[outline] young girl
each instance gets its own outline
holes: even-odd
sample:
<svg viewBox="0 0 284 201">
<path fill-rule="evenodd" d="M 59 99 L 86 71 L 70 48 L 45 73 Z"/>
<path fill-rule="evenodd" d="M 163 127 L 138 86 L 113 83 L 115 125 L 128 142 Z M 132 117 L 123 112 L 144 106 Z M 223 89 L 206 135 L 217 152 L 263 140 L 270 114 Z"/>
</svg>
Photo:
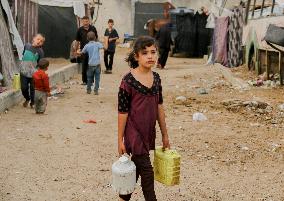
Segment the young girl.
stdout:
<svg viewBox="0 0 284 201">
<path fill-rule="evenodd" d="M 119 89 L 118 98 L 118 149 L 119 155 L 126 153 L 133 155 L 131 159 L 135 164 L 137 177 L 141 176 L 141 184 L 145 200 L 148 201 L 157 201 L 154 189 L 154 174 L 149 155 L 149 151 L 155 149 L 155 141 L 156 133 L 155 129 L 156 121 L 158 121 L 162 135 L 163 148 L 170 148 L 165 119 L 165 115 L 163 107 L 163 102 L 161 81 L 158 73 L 152 71 L 151 69 L 155 64 L 157 60 L 157 47 L 153 38 L 146 36 L 142 36 L 137 39 L 135 43 L 132 51 L 126 59 L 131 68 L 130 72 L 124 76 Z M 121 201 L 127 201 L 131 199 L 131 194 L 127 195 L 119 195 Z"/>
</svg>

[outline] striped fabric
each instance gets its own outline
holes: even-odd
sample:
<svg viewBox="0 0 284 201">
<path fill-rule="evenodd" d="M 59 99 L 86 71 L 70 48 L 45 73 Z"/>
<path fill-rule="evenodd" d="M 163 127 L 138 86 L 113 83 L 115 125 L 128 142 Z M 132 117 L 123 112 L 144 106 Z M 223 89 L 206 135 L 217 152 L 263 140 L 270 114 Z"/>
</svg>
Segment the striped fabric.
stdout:
<svg viewBox="0 0 284 201">
<path fill-rule="evenodd" d="M 228 66 L 231 67 L 236 67 L 241 65 L 242 63 L 242 45 L 243 25 L 243 9 L 242 7 L 238 7 L 232 10 L 233 14 L 230 16 L 229 25 L 229 29 L 228 48 L 229 46 L 228 53 Z"/>
</svg>

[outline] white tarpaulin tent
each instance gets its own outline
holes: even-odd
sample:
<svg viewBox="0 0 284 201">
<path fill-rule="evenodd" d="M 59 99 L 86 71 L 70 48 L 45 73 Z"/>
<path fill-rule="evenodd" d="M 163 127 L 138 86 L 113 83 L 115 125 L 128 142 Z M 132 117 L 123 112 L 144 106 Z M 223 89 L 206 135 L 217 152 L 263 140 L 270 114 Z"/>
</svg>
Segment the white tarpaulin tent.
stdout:
<svg viewBox="0 0 284 201">
<path fill-rule="evenodd" d="M 93 2 L 92 0 L 29 0 L 36 3 L 40 5 L 52 6 L 63 7 L 73 7 L 74 11 L 74 14 L 81 18 L 84 16 L 85 16 L 85 9 L 84 4 L 94 3 Z"/>
<path fill-rule="evenodd" d="M 74 3 L 78 3 L 87 4 L 93 2 L 92 0 L 29 0 L 36 3 L 37 3 L 41 5 L 55 6 L 62 7 L 73 7 L 74 5 Z"/>
<path fill-rule="evenodd" d="M 9 4 L 7 0 L 1 0 L 1 5 L 2 5 L 4 10 L 6 14 L 8 19 L 9 31 L 12 35 L 13 44 L 16 46 L 18 54 L 19 59 L 22 59 L 22 53 L 24 49 L 24 47 L 23 42 L 17 29 L 14 22 L 11 10 L 10 9 Z"/>
</svg>

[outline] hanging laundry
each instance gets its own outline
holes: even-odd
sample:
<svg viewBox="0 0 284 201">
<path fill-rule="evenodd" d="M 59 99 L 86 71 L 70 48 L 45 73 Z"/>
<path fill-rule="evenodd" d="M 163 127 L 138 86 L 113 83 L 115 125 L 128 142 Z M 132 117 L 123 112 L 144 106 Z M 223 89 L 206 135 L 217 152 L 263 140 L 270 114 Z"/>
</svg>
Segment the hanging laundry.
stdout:
<svg viewBox="0 0 284 201">
<path fill-rule="evenodd" d="M 243 25 L 243 8 L 241 7 L 237 7 L 232 10 L 233 14 L 230 17 L 229 22 L 229 26 L 228 30 L 229 34 L 228 39 L 228 47 L 229 45 L 228 54 L 228 66 L 231 67 L 236 67 L 241 65 L 242 63 L 242 45 Z"/>
<path fill-rule="evenodd" d="M 197 57 L 202 57 L 207 54 L 208 50 L 208 46 L 210 45 L 210 40 L 211 38 L 209 30 L 206 27 L 208 15 L 206 15 L 203 11 L 202 13 L 196 12 L 194 18 L 196 26 L 196 30 L 195 49 L 194 53 L 195 52 L 194 56 Z"/>
<path fill-rule="evenodd" d="M 174 52 L 181 53 L 186 53 L 188 57 L 193 57 L 194 55 L 195 50 L 196 30 L 195 22 L 193 13 L 187 13 L 183 14 L 180 14 L 176 16 L 177 35 L 175 39 L 175 45 Z"/>
<path fill-rule="evenodd" d="M 216 17 L 215 17 L 214 13 L 210 13 L 207 19 L 207 20 L 206 28 L 210 28 L 213 29 L 215 28 L 215 21 Z"/>
<path fill-rule="evenodd" d="M 219 17 L 221 18 L 217 18 L 216 21 L 213 37 L 213 59 L 214 63 L 219 63 L 225 66 L 228 66 L 227 49 L 228 30 L 229 17 Z"/>
</svg>

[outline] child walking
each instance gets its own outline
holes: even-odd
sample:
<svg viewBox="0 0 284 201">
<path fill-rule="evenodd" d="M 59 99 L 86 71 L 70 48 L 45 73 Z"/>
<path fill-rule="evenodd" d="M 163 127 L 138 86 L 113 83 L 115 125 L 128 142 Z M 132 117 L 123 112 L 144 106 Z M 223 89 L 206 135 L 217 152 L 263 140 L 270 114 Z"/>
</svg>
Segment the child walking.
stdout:
<svg viewBox="0 0 284 201">
<path fill-rule="evenodd" d="M 119 88 L 118 99 L 118 151 L 119 155 L 127 153 L 132 155 L 131 160 L 135 163 L 137 178 L 141 176 L 141 184 L 144 197 L 146 201 L 157 201 L 154 189 L 154 174 L 149 155 L 149 151 L 155 149 L 155 143 L 156 133 L 155 129 L 156 121 L 158 121 L 162 136 L 163 148 L 170 148 L 170 147 L 165 120 L 165 115 L 163 107 L 163 101 L 161 81 L 159 74 L 151 70 L 157 60 L 157 47 L 153 38 L 146 36 L 142 36 L 137 39 L 135 43 L 132 51 L 126 59 L 131 69 L 129 73 L 125 75 Z M 127 201 L 131 199 L 131 194 L 127 195 L 119 195 L 121 201 Z"/>
<path fill-rule="evenodd" d="M 44 57 L 44 53 L 42 47 L 45 41 L 45 37 L 41 34 L 37 34 L 33 37 L 32 44 L 29 43 L 25 44 L 24 48 L 23 57 L 20 66 L 20 72 L 21 88 L 22 94 L 25 98 L 25 102 L 23 104 L 24 107 L 27 107 L 30 101 L 30 107 L 33 108 L 34 106 L 34 97 L 35 91 L 32 79 L 33 74 L 36 70 L 36 67 L 40 59 Z"/>
<path fill-rule="evenodd" d="M 33 79 L 35 90 L 35 99 L 34 97 L 35 104 L 35 108 L 36 114 L 42 114 L 45 112 L 47 104 L 47 97 L 50 96 L 49 78 L 47 74 L 44 72 L 48 70 L 49 62 L 48 60 L 44 59 L 40 59 L 38 63 L 38 69 L 33 75 Z"/>
<path fill-rule="evenodd" d="M 106 49 L 100 42 L 96 42 L 96 34 L 93 32 L 88 32 L 87 34 L 88 44 L 85 45 L 81 53 L 88 54 L 88 60 L 87 79 L 87 93 L 90 94 L 91 92 L 91 87 L 95 76 L 95 84 L 94 91 L 95 95 L 98 95 L 98 93 L 100 81 L 101 68 L 100 63 L 100 54 L 99 50 L 102 49 Z"/>
</svg>

